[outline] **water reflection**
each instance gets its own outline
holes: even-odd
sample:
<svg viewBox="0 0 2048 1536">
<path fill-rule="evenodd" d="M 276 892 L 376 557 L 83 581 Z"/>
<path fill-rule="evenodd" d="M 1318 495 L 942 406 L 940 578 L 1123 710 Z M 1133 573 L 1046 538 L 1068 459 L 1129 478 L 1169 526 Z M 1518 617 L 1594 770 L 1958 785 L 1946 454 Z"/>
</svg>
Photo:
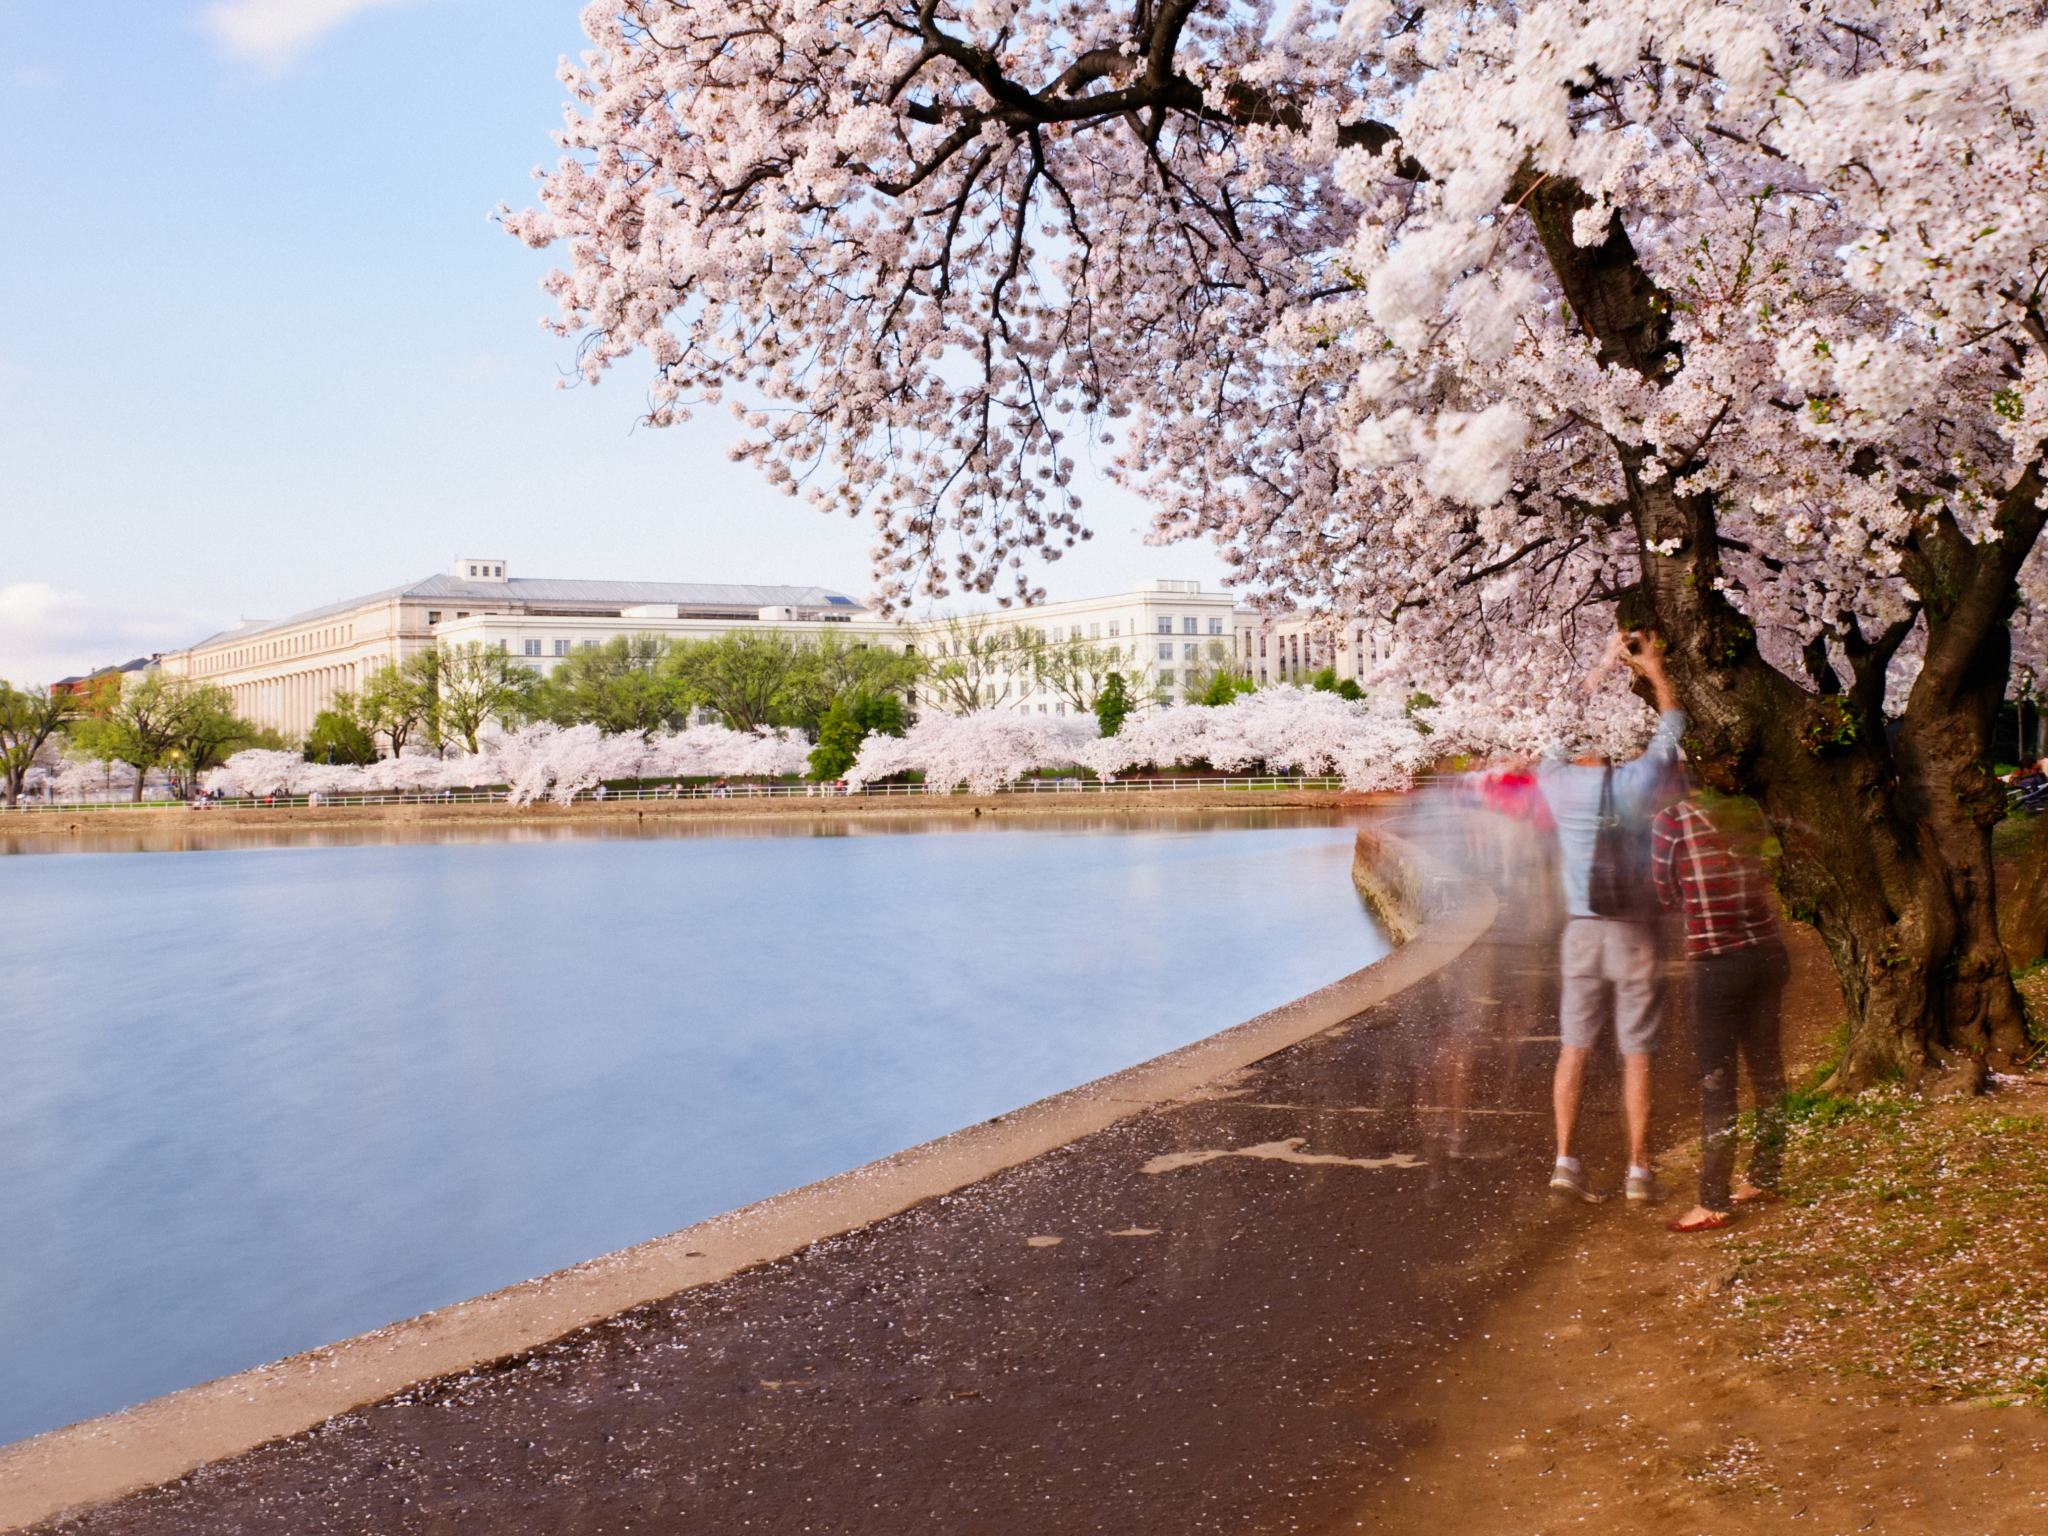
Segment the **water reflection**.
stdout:
<svg viewBox="0 0 2048 1536">
<path fill-rule="evenodd" d="M 1 1441 L 305 1348 L 615 1248 L 889 1152 L 1214 1032 L 1367 963 L 1384 950 L 1348 880 L 1349 830 L 1278 814 L 1140 818 L 1068 814 L 998 827 L 943 818 L 913 837 L 903 821 L 665 823 L 633 836 L 427 829 L 263 834 L 264 855 L 229 851 L 244 835 L 197 829 L 169 841 L 192 856 L 0 860 L 0 948 L 17 1020 L 0 1092 L 0 1380 Z"/>
</svg>

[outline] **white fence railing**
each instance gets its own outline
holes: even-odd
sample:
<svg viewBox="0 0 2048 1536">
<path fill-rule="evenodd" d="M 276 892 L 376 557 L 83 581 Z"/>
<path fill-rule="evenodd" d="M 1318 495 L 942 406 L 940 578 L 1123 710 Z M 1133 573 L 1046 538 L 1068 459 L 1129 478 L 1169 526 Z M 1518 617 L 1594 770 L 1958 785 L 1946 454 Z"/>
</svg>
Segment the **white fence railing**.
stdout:
<svg viewBox="0 0 2048 1536">
<path fill-rule="evenodd" d="M 1272 776 L 1137 777 L 1108 781 L 1075 777 L 1022 780 L 1005 787 L 1005 794 L 1055 795 L 1074 793 L 1112 794 L 1157 791 L 1342 790 L 1340 777 Z M 773 782 L 654 786 L 603 790 L 602 803 L 675 800 L 785 798 L 859 799 L 872 797 L 928 795 L 934 798 L 970 793 L 964 787 L 934 792 L 919 784 L 874 785 L 859 789 L 842 789 L 830 784 Z M 252 808 L 506 803 L 508 790 L 483 789 L 310 796 L 305 794 L 217 799 L 205 802 L 207 807 Z M 25 802 L 15 808 L 22 813 L 157 810 L 192 802 L 152 799 L 141 801 Z M 577 804 L 599 801 L 597 791 L 585 790 L 574 796 Z"/>
</svg>

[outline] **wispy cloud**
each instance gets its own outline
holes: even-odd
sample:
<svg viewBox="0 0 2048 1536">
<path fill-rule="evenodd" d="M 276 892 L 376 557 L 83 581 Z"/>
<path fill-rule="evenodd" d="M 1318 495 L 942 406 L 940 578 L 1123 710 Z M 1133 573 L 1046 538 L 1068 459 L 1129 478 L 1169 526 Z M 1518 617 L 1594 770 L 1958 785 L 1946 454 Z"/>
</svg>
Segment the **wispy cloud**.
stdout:
<svg viewBox="0 0 2048 1536">
<path fill-rule="evenodd" d="M 170 609 L 115 609 L 91 602 L 81 594 L 62 592 L 45 583 L 19 583 L 0 587 L 0 677 L 22 686 L 41 683 L 190 643 L 223 626 L 194 611 Z"/>
<path fill-rule="evenodd" d="M 361 12 L 407 2 L 411 0 L 217 0 L 203 12 L 203 25 L 233 54 L 275 67 L 287 65 L 312 41 Z"/>
</svg>

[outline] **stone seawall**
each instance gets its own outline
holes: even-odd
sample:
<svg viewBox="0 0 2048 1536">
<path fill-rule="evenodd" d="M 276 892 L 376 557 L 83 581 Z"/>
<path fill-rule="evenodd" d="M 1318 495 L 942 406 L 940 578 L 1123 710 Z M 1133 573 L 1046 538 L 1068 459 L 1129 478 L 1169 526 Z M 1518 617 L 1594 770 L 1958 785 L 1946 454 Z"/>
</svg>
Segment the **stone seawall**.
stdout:
<svg viewBox="0 0 2048 1536">
<path fill-rule="evenodd" d="M 934 817 L 1037 816 L 1052 813 L 1118 814 L 1128 812 L 1239 810 L 1353 810 L 1392 803 L 1406 797 L 1394 794 L 1314 790 L 1141 790 L 1083 793 L 1008 793 L 993 795 L 789 796 L 680 800 L 582 800 L 565 807 L 549 802 L 520 806 L 495 803 L 394 802 L 380 805 L 254 806 L 195 811 L 183 805 L 153 805 L 38 811 L 0 809 L 0 836 L 88 833 L 119 830 L 178 831 L 215 829 L 254 830 L 395 826 L 502 827 L 620 826 L 742 818 L 923 819 Z"/>
<path fill-rule="evenodd" d="M 1339 1026 L 1434 974 L 1461 954 L 1494 920 L 1493 894 L 1465 888 L 1417 847 L 1375 828 L 1359 832 L 1353 876 L 1398 946 L 1387 957 L 1316 992 L 1192 1045 L 956 1133 L 626 1250 L 329 1346 L 0 1448 L 0 1530 L 11 1530 L 110 1501 L 306 1430 L 419 1385 L 512 1357 L 635 1307 L 720 1281 L 858 1230 L 1058 1151 L 1121 1121 L 1206 1096 L 1218 1080 Z M 1186 810 L 1190 794 L 1148 796 Z M 1236 808 L 1251 796 L 1216 796 Z M 995 797 L 1003 810 L 1025 797 Z"/>
</svg>

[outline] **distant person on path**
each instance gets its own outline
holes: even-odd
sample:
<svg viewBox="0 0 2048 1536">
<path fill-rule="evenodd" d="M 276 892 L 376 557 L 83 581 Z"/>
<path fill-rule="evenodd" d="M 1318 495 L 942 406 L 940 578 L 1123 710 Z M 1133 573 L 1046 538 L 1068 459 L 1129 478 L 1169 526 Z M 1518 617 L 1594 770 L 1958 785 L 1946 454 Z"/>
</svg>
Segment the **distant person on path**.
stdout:
<svg viewBox="0 0 2048 1536">
<path fill-rule="evenodd" d="M 1653 1202 L 1665 1193 L 1650 1164 L 1648 1144 L 1652 1099 L 1651 1063 L 1661 1014 L 1655 922 L 1658 913 L 1648 867 L 1647 830 L 1654 803 L 1674 767 L 1686 722 L 1652 636 L 1632 631 L 1615 637 L 1594 679 L 1618 658 L 1650 685 L 1661 718 L 1643 755 L 1615 767 L 1601 754 L 1582 754 L 1566 762 L 1557 748 L 1539 770 L 1538 783 L 1556 826 L 1560 876 L 1568 914 L 1561 945 L 1560 1051 L 1553 1087 L 1557 1153 L 1550 1188 L 1592 1204 L 1602 1201 L 1572 1150 L 1589 1055 L 1605 1023 L 1610 990 L 1623 1072 L 1623 1103 L 1629 1162 L 1625 1191 L 1630 1202 Z M 1606 840 L 1642 867 L 1604 868 L 1599 895 L 1606 910 L 1595 910 L 1594 867 L 1604 821 L 1615 834 Z M 1633 877 L 1640 884 L 1628 911 L 1613 910 L 1614 886 Z"/>
<path fill-rule="evenodd" d="M 1782 1105 L 1785 1083 L 1780 1047 L 1781 996 L 1790 972 L 1758 850 L 1762 834 L 1757 813 L 1743 802 L 1717 798 L 1710 806 L 1693 796 L 1666 809 L 1654 822 L 1652 868 L 1661 903 L 1685 915 L 1688 1003 L 1701 1086 L 1702 1156 L 1697 1206 L 1668 1225 L 1675 1233 L 1714 1230 L 1730 1224 L 1735 1205 L 1776 1201 L 1783 1139 Z M 1734 1160 L 1738 1052 L 1746 1064 L 1758 1110 L 1758 1130 L 1747 1180 L 1730 1195 Z"/>
</svg>

